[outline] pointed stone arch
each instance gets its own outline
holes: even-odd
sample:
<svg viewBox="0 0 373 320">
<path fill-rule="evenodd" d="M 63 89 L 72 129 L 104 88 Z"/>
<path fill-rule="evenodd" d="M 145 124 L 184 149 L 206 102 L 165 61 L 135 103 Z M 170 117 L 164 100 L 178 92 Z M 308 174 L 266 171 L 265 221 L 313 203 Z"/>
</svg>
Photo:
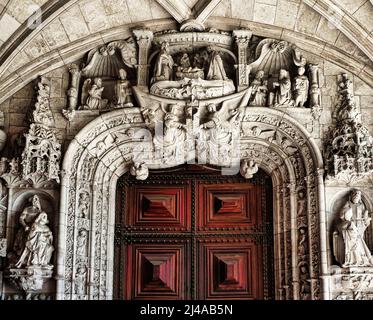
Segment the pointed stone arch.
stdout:
<svg viewBox="0 0 373 320">
<path fill-rule="evenodd" d="M 102 115 L 85 127 L 75 138 L 70 145 L 64 159 L 58 241 L 57 276 L 57 299 L 111 299 L 113 295 L 113 273 L 115 221 L 115 192 L 118 179 L 129 169 L 135 150 L 137 155 L 141 152 L 141 160 L 146 162 L 150 169 L 166 168 L 184 164 L 176 160 L 154 159 L 152 140 L 146 134 L 146 127 L 139 109 L 133 107 L 130 112 L 126 109 L 118 110 Z M 284 112 L 267 108 L 246 108 L 242 123 L 240 146 L 240 159 L 254 158 L 260 167 L 272 177 L 274 190 L 275 279 L 276 299 L 328 299 L 327 283 L 322 283 L 322 275 L 327 273 L 325 214 L 323 171 L 323 163 L 320 151 L 315 142 L 306 129 Z M 88 234 L 86 255 L 78 255 L 79 232 L 83 228 Z M 85 281 L 87 290 L 82 292 L 76 288 L 76 281 Z"/>
</svg>

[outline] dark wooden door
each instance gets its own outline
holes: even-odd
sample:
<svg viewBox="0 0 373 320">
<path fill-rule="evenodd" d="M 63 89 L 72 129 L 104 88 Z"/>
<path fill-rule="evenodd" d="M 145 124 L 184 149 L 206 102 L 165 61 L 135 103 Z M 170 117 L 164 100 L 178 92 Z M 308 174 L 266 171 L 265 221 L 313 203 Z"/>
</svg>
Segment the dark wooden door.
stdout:
<svg viewBox="0 0 373 320">
<path fill-rule="evenodd" d="M 114 292 L 117 299 L 202 299 L 269 299 L 273 298 L 272 241 L 272 199 L 271 180 L 261 171 L 252 182 L 237 176 L 221 176 L 218 172 L 190 166 L 174 171 L 152 173 L 148 180 L 140 182 L 127 175 L 122 178 L 118 186 L 118 208 L 117 212 Z"/>
</svg>

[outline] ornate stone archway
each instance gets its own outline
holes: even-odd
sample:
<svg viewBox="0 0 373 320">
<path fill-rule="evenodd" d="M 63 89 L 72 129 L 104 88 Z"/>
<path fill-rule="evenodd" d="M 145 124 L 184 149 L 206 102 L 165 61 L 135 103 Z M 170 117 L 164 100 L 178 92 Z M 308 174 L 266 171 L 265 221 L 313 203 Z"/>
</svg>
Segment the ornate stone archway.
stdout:
<svg viewBox="0 0 373 320">
<path fill-rule="evenodd" d="M 146 126 L 139 108 L 131 108 L 114 111 L 101 116 L 85 127 L 75 138 L 70 145 L 64 159 L 58 241 L 57 278 L 57 299 L 111 299 L 113 287 L 113 270 L 115 219 L 115 192 L 118 179 L 130 169 L 134 156 L 152 169 L 177 166 L 184 163 L 186 159 L 170 158 L 156 159 L 152 142 L 147 135 Z M 328 299 L 328 289 L 321 279 L 326 272 L 326 244 L 323 166 L 321 154 L 313 139 L 301 125 L 281 111 L 265 108 L 247 108 L 241 120 L 240 159 L 255 159 L 258 165 L 272 176 L 274 193 L 275 278 L 277 299 Z"/>
</svg>

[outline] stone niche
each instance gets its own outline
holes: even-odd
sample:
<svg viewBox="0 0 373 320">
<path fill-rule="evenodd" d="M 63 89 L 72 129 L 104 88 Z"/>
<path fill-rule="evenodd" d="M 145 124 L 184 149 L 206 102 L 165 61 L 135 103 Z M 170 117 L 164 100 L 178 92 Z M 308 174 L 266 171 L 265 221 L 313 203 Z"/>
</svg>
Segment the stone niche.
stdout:
<svg viewBox="0 0 373 320">
<path fill-rule="evenodd" d="M 329 217 L 328 230 L 329 237 L 328 241 L 329 253 L 331 299 L 338 300 L 373 300 L 373 227 L 371 222 L 372 214 L 372 209 L 371 200 L 366 194 L 355 188 L 348 190 L 341 188 L 343 191 L 338 192 L 332 205 Z"/>
<path fill-rule="evenodd" d="M 7 236 L 8 242 L 6 259 L 5 262 L 6 268 L 4 272 L 4 299 L 37 299 L 44 300 L 53 298 L 55 293 L 55 282 L 53 279 L 56 255 L 53 249 L 57 247 L 56 240 L 57 228 L 56 224 L 58 219 L 58 196 L 54 191 L 50 192 L 31 189 L 20 189 L 12 191 L 12 195 L 13 203 L 10 208 L 7 222 L 8 232 Z M 45 213 L 48 220 L 44 228 L 40 230 L 40 225 L 36 227 L 36 220 Z M 33 253 L 27 253 L 26 246 L 30 246 Z M 33 252 L 36 246 L 41 246 L 37 254 Z M 51 259 L 47 257 L 51 255 Z M 41 261 L 46 259 L 49 261 Z"/>
</svg>

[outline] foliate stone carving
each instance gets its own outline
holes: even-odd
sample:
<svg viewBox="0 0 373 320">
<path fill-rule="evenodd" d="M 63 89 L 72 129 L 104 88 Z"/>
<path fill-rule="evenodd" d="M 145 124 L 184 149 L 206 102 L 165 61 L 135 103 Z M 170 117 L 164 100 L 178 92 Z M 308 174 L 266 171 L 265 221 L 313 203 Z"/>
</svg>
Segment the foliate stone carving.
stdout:
<svg viewBox="0 0 373 320">
<path fill-rule="evenodd" d="M 351 192 L 350 199 L 345 204 L 340 213 L 336 229 L 333 233 L 333 250 L 335 259 L 343 267 L 364 267 L 366 266 L 373 267 L 373 258 L 369 249 L 364 240 L 364 235 L 366 228 L 371 224 L 371 217 L 361 199 L 361 193 L 358 189 Z"/>
<path fill-rule="evenodd" d="M 241 164 L 240 171 L 241 175 L 247 179 L 249 179 L 253 178 L 254 174 L 258 172 L 259 168 L 257 163 L 253 160 L 243 160 Z"/>
<path fill-rule="evenodd" d="M 7 248 L 7 239 L 5 238 L 1 238 L 0 241 L 0 257 L 4 257 L 6 256 Z"/>
<path fill-rule="evenodd" d="M 48 80 L 42 77 L 38 85 L 38 89 L 37 101 L 32 116 L 32 121 L 29 131 L 25 136 L 26 140 L 25 148 L 22 154 L 22 178 L 25 180 L 31 180 L 35 185 L 45 181 L 56 181 L 58 184 L 60 180 L 59 175 L 60 171 L 59 167 L 59 163 L 61 156 L 61 146 L 57 139 L 53 128 L 54 124 L 54 120 L 50 109 L 49 100 L 49 95 L 50 89 Z M 12 168 L 12 171 L 19 171 L 15 168 Z"/>
<path fill-rule="evenodd" d="M 326 167 L 328 174 L 328 179 L 334 179 L 349 182 L 357 178 L 362 178 L 366 175 L 373 173 L 373 139 L 368 130 L 362 123 L 361 116 L 356 106 L 353 91 L 353 85 L 351 80 L 349 80 L 347 74 L 342 74 L 342 80 L 339 84 L 339 90 L 340 100 L 337 106 L 336 113 L 336 117 L 337 123 L 335 128 L 331 129 L 326 146 Z"/>
<path fill-rule="evenodd" d="M 51 278 L 52 278 L 53 272 L 52 268 L 43 267 L 35 266 L 31 266 L 25 269 L 9 269 L 9 274 L 7 275 L 14 284 L 18 288 L 28 293 L 40 290 L 42 289 L 44 284 Z"/>
</svg>

